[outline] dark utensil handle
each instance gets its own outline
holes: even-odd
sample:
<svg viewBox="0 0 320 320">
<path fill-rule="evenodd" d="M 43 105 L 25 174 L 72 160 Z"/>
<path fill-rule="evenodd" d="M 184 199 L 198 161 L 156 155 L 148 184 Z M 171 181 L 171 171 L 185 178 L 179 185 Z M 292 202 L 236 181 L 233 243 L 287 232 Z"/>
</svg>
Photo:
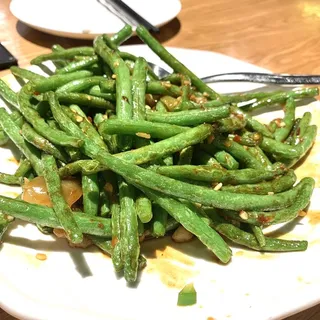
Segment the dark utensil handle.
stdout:
<svg viewBox="0 0 320 320">
<path fill-rule="evenodd" d="M 278 74 L 256 73 L 251 73 L 240 72 L 236 73 L 231 73 L 219 74 L 202 78 L 203 81 L 207 83 L 212 82 L 250 82 L 261 83 L 282 84 L 292 85 L 297 84 L 320 84 L 320 75 L 286 75 Z"/>
<path fill-rule="evenodd" d="M 157 33 L 159 32 L 159 28 L 156 27 L 151 24 L 141 16 L 125 3 L 123 1 L 119 0 L 109 0 L 107 1 L 113 5 L 113 6 L 117 8 L 117 10 L 122 12 L 123 14 L 127 15 L 132 19 L 134 19 L 137 23 L 137 25 L 141 24 L 149 30 Z"/>
</svg>

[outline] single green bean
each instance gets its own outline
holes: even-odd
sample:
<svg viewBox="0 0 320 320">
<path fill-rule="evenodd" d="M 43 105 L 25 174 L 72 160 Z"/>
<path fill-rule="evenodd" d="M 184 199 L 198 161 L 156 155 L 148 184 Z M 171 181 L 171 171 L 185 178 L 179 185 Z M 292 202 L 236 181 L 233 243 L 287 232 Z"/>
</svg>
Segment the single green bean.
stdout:
<svg viewBox="0 0 320 320">
<path fill-rule="evenodd" d="M 142 194 L 137 197 L 135 204 L 137 214 L 142 223 L 146 223 L 150 222 L 153 216 L 152 207 L 150 200 Z"/>
<path fill-rule="evenodd" d="M 17 177 L 25 177 L 27 174 L 32 168 L 32 166 L 29 160 L 25 158 L 21 159 L 20 160 L 19 167 L 17 169 L 14 175 Z"/>
<path fill-rule="evenodd" d="M 252 225 L 250 225 L 251 229 L 253 233 L 256 238 L 257 241 L 260 246 L 260 247 L 264 247 L 266 244 L 266 240 L 261 227 Z"/>
<path fill-rule="evenodd" d="M 73 72 L 86 69 L 87 67 L 91 67 L 93 65 L 98 62 L 98 57 L 94 56 L 92 56 L 79 61 L 75 61 L 71 62 L 65 66 L 61 68 L 56 70 L 56 74 L 64 74 Z"/>
<path fill-rule="evenodd" d="M 92 72 L 85 70 L 81 70 L 83 71 L 76 71 L 71 73 L 63 74 L 56 74 L 44 79 L 34 80 L 32 82 L 32 87 L 33 91 L 39 93 L 43 93 L 54 90 L 74 80 L 90 77 L 92 76 Z"/>
<path fill-rule="evenodd" d="M 13 175 L 5 173 L 0 173 L 0 183 L 10 185 L 21 185 L 23 183 L 23 179 L 20 177 Z"/>
<path fill-rule="evenodd" d="M 9 197 L 0 196 L 0 211 L 5 214 L 28 222 L 50 227 L 55 228 L 63 228 L 59 221 L 56 217 L 53 209 L 45 206 L 34 204 L 28 203 L 24 201 L 15 199 L 7 198 Z M 74 212 L 74 218 L 79 227 L 84 234 L 90 234 L 107 237 L 111 237 L 111 220 L 109 219 L 89 216 L 81 212 Z"/>
<path fill-rule="evenodd" d="M 285 106 L 284 109 L 285 114 L 281 124 L 283 123 L 285 125 L 278 127 L 280 128 L 276 128 L 275 133 L 274 131 L 275 140 L 283 142 L 288 136 L 294 124 L 295 118 L 295 113 L 296 105 L 295 101 L 293 97 L 290 97 L 287 101 Z"/>
<path fill-rule="evenodd" d="M 272 166 L 272 164 L 268 157 L 265 154 L 258 145 L 254 147 L 248 147 L 248 152 L 252 154 L 258 161 L 260 161 L 264 168 L 270 169 Z"/>
<path fill-rule="evenodd" d="M 146 60 L 142 58 L 138 58 L 135 63 L 132 78 L 132 101 L 133 115 L 133 119 L 137 119 L 141 120 L 145 119 L 146 114 L 145 105 L 146 84 L 147 70 L 147 64 Z"/>
<path fill-rule="evenodd" d="M 95 85 L 98 85 L 103 78 L 105 77 L 101 76 L 91 76 L 93 77 L 84 78 L 73 80 L 59 87 L 56 91 L 56 93 L 63 92 L 80 92 Z"/>
<path fill-rule="evenodd" d="M 254 194 L 268 194 L 279 193 L 288 190 L 293 186 L 296 181 L 296 176 L 293 170 L 289 170 L 285 175 L 275 177 L 275 179 L 269 181 L 263 182 L 256 184 L 246 184 L 229 186 L 227 185 L 222 187 L 221 190 L 231 192 L 237 193 Z"/>
<path fill-rule="evenodd" d="M 15 108 L 19 108 L 17 97 L 17 95 L 1 78 L 0 80 L 0 97 L 2 98 L 11 105 L 15 107 Z"/>
<path fill-rule="evenodd" d="M 66 163 L 68 162 L 68 158 L 64 151 L 65 150 L 60 149 L 54 145 L 49 141 L 37 133 L 28 123 L 24 123 L 21 130 L 21 134 L 24 138 L 28 142 L 33 145 L 40 150 L 52 155 L 57 159 L 61 160 L 62 162 Z"/>
<path fill-rule="evenodd" d="M 126 24 L 123 28 L 111 37 L 111 41 L 117 46 L 119 46 L 125 41 L 132 35 L 132 28 L 130 25 Z"/>
<path fill-rule="evenodd" d="M 269 180 L 273 179 L 277 176 L 282 174 L 287 171 L 283 164 L 278 163 L 272 166 L 274 167 L 270 170 L 264 169 L 253 169 L 227 170 L 221 168 L 221 166 L 213 165 L 196 166 L 192 165 L 177 166 L 173 166 L 151 167 L 150 169 L 160 174 L 176 179 L 185 179 L 190 180 L 212 182 L 235 185 L 241 184 L 247 184 L 260 183 L 265 180 Z"/>
<path fill-rule="evenodd" d="M 87 107 L 96 108 L 100 108 L 108 110 L 114 110 L 114 106 L 111 102 L 104 99 L 100 97 L 92 96 L 84 93 L 66 92 L 60 92 L 56 94 L 58 98 L 58 99 L 61 103 L 72 104 L 82 105 Z"/>
<path fill-rule="evenodd" d="M 47 78 L 43 76 L 29 70 L 20 68 L 21 67 L 13 66 L 10 69 L 13 75 L 17 76 L 17 77 L 25 79 L 31 81 L 38 81 L 46 79 Z"/>
<path fill-rule="evenodd" d="M 309 112 L 305 112 L 303 116 L 300 121 L 296 130 L 293 134 L 292 141 L 291 145 L 295 145 L 299 144 L 301 136 L 302 137 L 303 137 L 307 129 L 310 124 L 312 118 L 312 114 Z"/>
<path fill-rule="evenodd" d="M 72 48 L 54 52 L 46 54 L 41 55 L 35 58 L 30 61 L 31 64 L 39 64 L 45 61 L 52 60 L 52 61 L 59 60 L 73 59 L 76 56 L 92 56 L 94 55 L 94 51 L 92 47 L 74 47 L 76 48 Z"/>
<path fill-rule="evenodd" d="M 83 207 L 84 213 L 85 213 L 89 215 L 96 216 L 98 215 L 99 207 L 99 201 L 100 195 L 98 179 L 97 174 L 92 174 L 90 175 L 82 175 L 82 179 L 83 201 Z"/>
<path fill-rule="evenodd" d="M 99 85 L 94 85 L 96 86 L 93 86 L 89 89 L 84 92 L 92 96 L 95 96 L 103 98 L 106 100 L 111 101 L 115 101 L 116 99 L 116 98 L 115 94 L 111 93 L 102 93 L 100 89 Z"/>
<path fill-rule="evenodd" d="M 166 227 L 168 215 L 168 212 L 160 206 L 156 204 L 154 205 L 153 206 L 153 218 L 151 222 L 151 232 L 152 236 L 156 238 L 165 236 L 166 231 Z"/>
<path fill-rule="evenodd" d="M 141 39 L 143 41 L 166 63 L 176 72 L 186 75 L 191 79 L 193 85 L 202 93 L 206 92 L 213 99 L 219 98 L 219 95 L 212 89 L 207 85 L 192 72 L 180 62 L 172 55 L 154 38 L 151 35 L 145 27 L 139 25 L 136 30 L 137 34 Z"/>
<path fill-rule="evenodd" d="M 149 134 L 153 138 L 164 139 L 169 138 L 175 135 L 186 132 L 190 128 L 170 124 L 153 122 L 141 120 L 125 120 L 113 119 L 105 120 L 99 124 L 99 131 L 102 136 L 113 134 L 121 134 L 136 135 L 140 133 Z"/>
<path fill-rule="evenodd" d="M 43 166 L 44 168 L 43 173 L 47 188 L 50 199 L 53 206 L 54 213 L 56 217 L 61 224 L 69 240 L 74 243 L 81 243 L 83 240 L 83 236 L 81 231 L 74 217 L 73 213 L 61 194 L 61 182 L 59 177 L 57 168 L 55 160 L 53 156 L 44 154 L 42 157 Z"/>
<path fill-rule="evenodd" d="M 43 168 L 42 164 L 40 160 L 40 152 L 35 147 L 24 140 L 20 133 L 20 129 L 12 120 L 9 115 L 4 108 L 0 108 L 0 124 L 5 132 L 17 147 L 25 156 L 29 160 L 37 174 L 38 175 L 42 175 Z"/>
<path fill-rule="evenodd" d="M 228 153 L 224 151 L 219 151 L 214 154 L 214 155 L 219 164 L 223 166 L 225 168 L 229 170 L 235 170 L 239 168 L 239 163 Z"/>
<path fill-rule="evenodd" d="M 223 107 L 212 108 L 214 109 L 200 110 L 202 111 L 196 110 L 163 113 L 155 111 L 147 111 L 147 115 L 146 120 L 153 122 L 156 122 L 172 124 L 184 126 L 195 125 L 201 124 L 206 122 L 211 123 L 222 118 L 227 117 L 230 113 L 230 108 L 227 106 L 221 106 Z"/>
</svg>

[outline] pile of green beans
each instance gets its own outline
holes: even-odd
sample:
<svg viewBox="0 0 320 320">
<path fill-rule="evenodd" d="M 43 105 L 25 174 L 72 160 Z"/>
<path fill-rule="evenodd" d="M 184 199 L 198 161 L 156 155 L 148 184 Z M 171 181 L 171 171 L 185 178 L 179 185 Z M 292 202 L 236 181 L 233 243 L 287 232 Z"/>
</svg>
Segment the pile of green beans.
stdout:
<svg viewBox="0 0 320 320">
<path fill-rule="evenodd" d="M 161 80 L 150 69 L 146 60 L 121 51 L 120 44 L 132 35 L 132 28 L 127 25 L 110 39 L 107 35 L 98 36 L 91 47 L 65 49 L 58 45 L 53 46 L 51 53 L 35 57 L 30 63 L 36 65 L 51 60 L 57 68 L 53 74 L 45 76 L 17 67 L 11 69 L 14 76 L 28 81 L 18 92 L 12 91 L 5 81 L 0 80 L 0 96 L 8 108 L 0 108 L 0 146 L 12 141 L 21 153 L 20 164 L 15 174 L 0 173 L 0 183 L 11 185 L 23 185 L 39 175 L 44 178 L 53 208 L 0 196 L 0 240 L 14 218 L 37 224 L 39 230 L 63 229 L 69 242 L 80 245 L 86 239 L 111 256 L 116 272 L 121 272 L 129 283 L 137 281 L 138 272 L 147 264 L 140 252 L 140 247 L 146 239 L 166 236 L 181 226 L 198 238 L 222 263 L 229 263 L 233 252 L 223 238 L 252 250 L 278 252 L 307 250 L 307 241 L 272 239 L 264 235 L 263 228 L 274 224 L 292 221 L 308 206 L 314 187 L 314 180 L 307 177 L 298 182 L 292 167 L 307 154 L 316 139 L 317 127 L 311 124 L 311 113 L 305 113 L 301 119 L 295 117 L 296 101 L 318 95 L 318 88 L 299 88 L 299 90 L 221 95 L 202 82 L 195 74 L 173 56 L 142 26 L 138 27 L 136 33 L 159 57 L 173 69 L 173 74 Z M 77 205 L 70 207 L 62 195 L 61 180 L 71 177 L 81 182 L 83 195 Z M 283 119 L 276 119 L 267 125 L 256 120 L 251 112 L 255 109 L 283 104 Z"/>
</svg>

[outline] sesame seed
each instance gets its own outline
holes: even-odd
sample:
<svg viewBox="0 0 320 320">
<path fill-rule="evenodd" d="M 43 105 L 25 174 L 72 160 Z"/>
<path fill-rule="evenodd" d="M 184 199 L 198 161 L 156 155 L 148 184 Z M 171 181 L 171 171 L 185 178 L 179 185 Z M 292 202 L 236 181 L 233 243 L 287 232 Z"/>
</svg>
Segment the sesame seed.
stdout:
<svg viewBox="0 0 320 320">
<path fill-rule="evenodd" d="M 248 220 L 249 217 L 247 212 L 243 210 L 241 210 L 239 214 L 240 218 L 242 218 L 244 220 Z"/>
<path fill-rule="evenodd" d="M 221 182 L 217 184 L 213 189 L 213 190 L 217 191 L 221 189 L 223 185 Z"/>
</svg>

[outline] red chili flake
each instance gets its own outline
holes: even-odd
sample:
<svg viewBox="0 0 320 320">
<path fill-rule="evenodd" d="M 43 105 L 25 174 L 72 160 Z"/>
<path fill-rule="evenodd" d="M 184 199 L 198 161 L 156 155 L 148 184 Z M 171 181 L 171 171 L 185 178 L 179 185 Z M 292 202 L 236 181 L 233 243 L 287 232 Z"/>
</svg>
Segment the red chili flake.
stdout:
<svg viewBox="0 0 320 320">
<path fill-rule="evenodd" d="M 92 123 L 92 117 L 88 116 L 87 118 L 90 123 Z"/>
<path fill-rule="evenodd" d="M 272 217 L 263 215 L 262 214 L 258 216 L 258 221 L 263 224 L 268 224 L 271 220 L 272 222 Z"/>
<path fill-rule="evenodd" d="M 104 229 L 104 225 L 100 222 L 99 224 L 98 222 L 98 228 L 103 229 Z"/>
<path fill-rule="evenodd" d="M 241 136 L 237 135 L 235 135 L 233 139 L 234 141 L 239 143 L 240 141 L 241 143 Z"/>
<path fill-rule="evenodd" d="M 39 94 L 40 96 L 40 92 L 36 91 L 34 91 L 33 94 L 34 95 L 38 96 Z"/>
</svg>

